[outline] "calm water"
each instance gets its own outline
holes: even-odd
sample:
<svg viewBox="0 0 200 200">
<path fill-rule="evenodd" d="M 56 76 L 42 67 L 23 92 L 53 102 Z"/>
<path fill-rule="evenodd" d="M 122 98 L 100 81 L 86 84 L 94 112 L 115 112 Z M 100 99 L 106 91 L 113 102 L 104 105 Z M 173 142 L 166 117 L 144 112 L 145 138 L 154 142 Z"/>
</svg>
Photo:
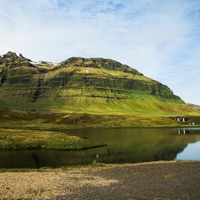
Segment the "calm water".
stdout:
<svg viewBox="0 0 200 200">
<path fill-rule="evenodd" d="M 92 149 L 81 151 L 54 151 L 38 151 L 34 150 L 18 151 L 0 151 L 0 168 L 25 167 L 35 168 L 44 167 L 56 167 L 74 165 L 83 165 L 92 163 L 95 159 L 100 163 L 128 163 L 143 162 L 163 160 L 172 160 L 176 159 L 187 160 L 200 160 L 200 128 L 128 128 L 121 129 L 103 129 L 81 130 L 69 130 L 61 131 L 71 135 L 76 135 L 96 141 L 104 142 L 108 144 L 106 147 Z"/>
</svg>

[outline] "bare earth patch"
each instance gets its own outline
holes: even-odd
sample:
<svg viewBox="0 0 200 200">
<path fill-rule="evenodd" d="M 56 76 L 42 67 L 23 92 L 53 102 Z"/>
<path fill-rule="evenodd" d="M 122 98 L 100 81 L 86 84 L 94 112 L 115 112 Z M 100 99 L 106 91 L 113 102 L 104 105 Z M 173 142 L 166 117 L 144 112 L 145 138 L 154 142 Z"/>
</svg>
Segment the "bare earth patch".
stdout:
<svg viewBox="0 0 200 200">
<path fill-rule="evenodd" d="M 200 199 L 200 194 L 199 190 L 200 186 L 200 162 L 186 161 L 172 161 L 170 162 L 160 162 L 136 164 L 110 165 L 99 165 L 82 167 L 42 170 L 42 172 L 8 172 L 0 173 L 0 199 L 45 199 L 60 200 L 65 199 L 70 200 L 74 199 L 79 200 L 87 199 L 96 200 L 114 200 L 119 199 L 134 200 L 186 200 L 190 199 L 195 200 Z"/>
</svg>

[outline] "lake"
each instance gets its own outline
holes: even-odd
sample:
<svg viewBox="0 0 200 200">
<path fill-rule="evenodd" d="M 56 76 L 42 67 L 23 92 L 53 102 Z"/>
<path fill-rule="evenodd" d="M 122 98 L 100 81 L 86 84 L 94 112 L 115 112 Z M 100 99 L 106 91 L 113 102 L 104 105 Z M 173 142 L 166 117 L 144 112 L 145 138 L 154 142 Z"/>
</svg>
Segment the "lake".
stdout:
<svg viewBox="0 0 200 200">
<path fill-rule="evenodd" d="M 95 129 L 73 130 L 56 130 L 62 132 L 63 132 L 69 135 L 74 135 L 86 138 L 90 138 L 91 140 L 108 143 L 106 147 L 103 147 L 79 151 L 51 150 L 30 150 L 8 151 L 0 151 L 0 168 L 29 168 L 52 167 L 56 167 L 76 165 L 84 165 L 93 163 L 96 159 L 96 163 L 132 163 L 165 160 L 200 160 L 200 128 L 193 127 L 195 128 L 130 128 L 108 129 Z"/>
</svg>

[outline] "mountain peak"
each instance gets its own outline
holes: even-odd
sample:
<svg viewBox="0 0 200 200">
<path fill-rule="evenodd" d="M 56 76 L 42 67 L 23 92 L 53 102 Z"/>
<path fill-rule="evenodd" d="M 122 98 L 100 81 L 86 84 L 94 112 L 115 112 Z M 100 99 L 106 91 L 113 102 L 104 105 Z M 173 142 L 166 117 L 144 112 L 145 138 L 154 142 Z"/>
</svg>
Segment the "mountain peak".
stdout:
<svg viewBox="0 0 200 200">
<path fill-rule="evenodd" d="M 0 58 L 0 65 L 4 65 L 6 67 L 13 67 L 26 66 L 30 66 L 29 62 L 31 61 L 30 59 L 26 58 L 20 53 L 19 52 L 19 56 L 14 52 L 8 51 L 7 53 L 2 55 Z"/>
<path fill-rule="evenodd" d="M 81 67 L 94 68 L 102 68 L 110 70 L 121 71 L 125 72 L 126 73 L 130 73 L 136 75 L 143 75 L 143 74 L 139 72 L 135 69 L 132 68 L 127 65 L 121 63 L 111 59 L 99 58 L 90 58 L 76 57 L 72 57 L 68 59 L 61 62 L 59 65 L 64 67 L 65 66 Z"/>
<path fill-rule="evenodd" d="M 7 53 L 3 55 L 3 58 L 15 58 L 16 59 L 20 57 L 18 56 L 16 56 L 18 55 L 14 52 L 8 51 Z"/>
</svg>

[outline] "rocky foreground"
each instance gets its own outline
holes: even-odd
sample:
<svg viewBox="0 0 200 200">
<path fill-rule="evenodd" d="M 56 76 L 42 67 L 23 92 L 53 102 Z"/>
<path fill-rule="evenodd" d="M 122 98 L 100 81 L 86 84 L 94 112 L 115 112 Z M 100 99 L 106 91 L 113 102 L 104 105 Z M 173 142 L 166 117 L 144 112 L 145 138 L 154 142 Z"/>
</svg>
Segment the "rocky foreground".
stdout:
<svg viewBox="0 0 200 200">
<path fill-rule="evenodd" d="M 23 172 L 6 172 L 0 173 L 0 199 L 45 199 L 60 200 L 64 199 L 71 200 L 81 200 L 85 199 L 98 200 L 114 200 L 118 199 L 137 200 L 186 200 L 190 199 L 195 200 L 200 199 L 200 194 L 199 190 L 200 186 L 200 162 L 184 161 L 173 161 L 171 162 L 161 162 L 138 164 L 114 165 L 103 165 L 97 164 L 93 166 L 53 169 L 43 169 L 39 171 Z"/>
</svg>

